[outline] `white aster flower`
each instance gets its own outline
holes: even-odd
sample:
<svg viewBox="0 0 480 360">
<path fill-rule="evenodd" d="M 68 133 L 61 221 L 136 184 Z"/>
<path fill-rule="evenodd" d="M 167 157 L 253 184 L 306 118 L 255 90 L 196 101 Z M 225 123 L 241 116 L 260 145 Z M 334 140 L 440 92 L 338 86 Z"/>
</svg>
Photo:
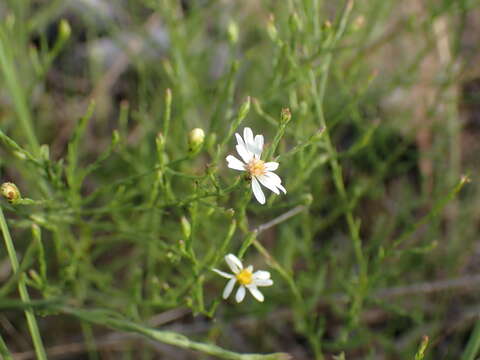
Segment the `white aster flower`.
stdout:
<svg viewBox="0 0 480 360">
<path fill-rule="evenodd" d="M 265 162 L 261 160 L 261 156 L 264 143 L 264 139 L 263 135 L 257 135 L 254 137 L 251 128 L 244 128 L 243 138 L 237 133 L 235 134 L 237 141 L 236 149 L 243 161 L 241 161 L 234 156 L 230 155 L 226 157 L 229 168 L 242 171 L 247 171 L 251 177 L 252 185 L 252 189 L 255 196 L 259 203 L 265 204 L 265 196 L 259 184 L 261 184 L 276 194 L 280 194 L 280 190 L 286 194 L 286 189 L 282 186 L 280 177 L 273 172 L 278 168 L 279 163 L 275 162 Z"/>
<path fill-rule="evenodd" d="M 250 265 L 246 268 L 244 268 L 241 261 L 234 254 L 229 254 L 225 256 L 225 260 L 233 273 L 233 274 L 226 273 L 216 269 L 212 270 L 229 280 L 223 291 L 223 298 L 227 299 L 232 292 L 236 282 L 240 284 L 235 296 L 237 303 L 241 302 L 244 298 L 246 293 L 247 288 L 250 292 L 258 301 L 263 302 L 264 298 L 263 294 L 258 289 L 258 287 L 265 286 L 269 286 L 273 285 L 273 281 L 270 278 L 270 272 L 258 270 L 260 271 L 252 272 L 254 267 Z"/>
</svg>

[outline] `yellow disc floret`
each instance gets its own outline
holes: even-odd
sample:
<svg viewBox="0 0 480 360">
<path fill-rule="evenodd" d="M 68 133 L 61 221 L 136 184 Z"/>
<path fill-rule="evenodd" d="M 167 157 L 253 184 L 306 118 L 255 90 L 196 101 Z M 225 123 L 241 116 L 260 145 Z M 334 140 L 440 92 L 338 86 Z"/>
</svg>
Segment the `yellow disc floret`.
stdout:
<svg viewBox="0 0 480 360">
<path fill-rule="evenodd" d="M 238 281 L 241 285 L 248 285 L 252 283 L 252 272 L 247 269 L 244 269 L 236 275 L 236 277 Z"/>
<path fill-rule="evenodd" d="M 266 170 L 265 169 L 265 165 L 263 160 L 253 158 L 247 165 L 247 169 L 252 176 L 259 176 L 264 174 Z"/>
</svg>

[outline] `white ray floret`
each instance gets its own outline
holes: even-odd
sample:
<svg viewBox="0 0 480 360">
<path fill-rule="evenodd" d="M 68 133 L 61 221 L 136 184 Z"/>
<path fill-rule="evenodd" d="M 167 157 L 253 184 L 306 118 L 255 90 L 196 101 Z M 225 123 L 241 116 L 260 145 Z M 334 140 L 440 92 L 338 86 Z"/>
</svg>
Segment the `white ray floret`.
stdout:
<svg viewBox="0 0 480 360">
<path fill-rule="evenodd" d="M 229 279 L 225 287 L 222 295 L 224 299 L 228 298 L 232 292 L 236 283 L 240 285 L 235 295 L 235 299 L 237 303 L 241 302 L 244 298 L 246 293 L 246 289 L 260 302 L 264 302 L 264 296 L 258 289 L 258 287 L 273 285 L 273 281 L 270 278 L 270 272 L 259 270 L 253 273 L 253 268 L 251 265 L 245 268 L 243 266 L 242 262 L 234 254 L 226 254 L 225 259 L 233 274 L 227 273 L 214 268 L 213 271 L 226 278 Z"/>
<path fill-rule="evenodd" d="M 252 130 L 246 126 L 243 133 L 243 139 L 238 133 L 234 134 L 237 140 L 236 150 L 242 161 L 230 154 L 226 158 L 228 167 L 235 170 L 243 171 L 247 171 L 251 177 L 252 185 L 252 190 L 257 201 L 264 205 L 265 202 L 265 196 L 260 185 L 261 184 L 279 196 L 281 190 L 285 194 L 286 190 L 281 183 L 280 177 L 273 172 L 278 168 L 279 164 L 276 162 L 264 162 L 261 158 L 264 142 L 263 134 L 254 136 Z"/>
</svg>

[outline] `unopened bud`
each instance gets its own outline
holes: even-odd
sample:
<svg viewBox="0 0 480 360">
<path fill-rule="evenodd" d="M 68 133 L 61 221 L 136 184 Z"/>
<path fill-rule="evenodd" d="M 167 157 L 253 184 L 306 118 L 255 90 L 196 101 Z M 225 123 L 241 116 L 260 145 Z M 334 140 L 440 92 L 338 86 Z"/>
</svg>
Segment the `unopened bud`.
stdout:
<svg viewBox="0 0 480 360">
<path fill-rule="evenodd" d="M 191 225 L 187 218 L 183 216 L 181 218 L 181 226 L 183 234 L 187 239 L 190 238 L 191 234 Z"/>
<path fill-rule="evenodd" d="M 231 44 L 236 44 L 238 41 L 239 35 L 239 31 L 237 23 L 233 21 L 230 21 L 228 25 L 227 31 L 229 40 Z"/>
<path fill-rule="evenodd" d="M 289 109 L 290 108 L 283 108 L 281 111 L 281 123 L 283 124 L 287 124 L 291 119 L 291 113 Z"/>
<path fill-rule="evenodd" d="M 365 17 L 363 15 L 359 15 L 353 22 L 353 30 L 357 31 L 361 29 L 364 26 L 365 22 Z"/>
<path fill-rule="evenodd" d="M 63 41 L 67 40 L 71 35 L 71 28 L 69 23 L 66 19 L 62 19 L 59 24 L 59 31 L 60 39 Z"/>
<path fill-rule="evenodd" d="M 45 161 L 49 161 L 50 159 L 50 153 L 49 146 L 46 144 L 44 144 L 40 146 L 40 157 Z"/>
<path fill-rule="evenodd" d="M 429 337 L 426 335 L 425 334 L 422 338 L 422 340 L 419 348 L 415 356 L 415 360 L 423 360 L 425 356 L 425 353 L 429 343 Z"/>
<path fill-rule="evenodd" d="M 189 148 L 189 152 L 194 154 L 198 152 L 202 148 L 205 138 L 205 134 L 202 128 L 195 128 L 189 133 L 188 142 Z"/>
<path fill-rule="evenodd" d="M 272 41 L 276 41 L 278 37 L 278 33 L 277 29 L 275 25 L 275 19 L 273 14 L 270 14 L 269 17 L 267 25 L 267 32 Z"/>
<path fill-rule="evenodd" d="M 112 134 L 112 146 L 115 147 L 120 141 L 121 140 L 119 131 L 118 130 L 114 130 Z"/>
<path fill-rule="evenodd" d="M 6 198 L 8 202 L 14 204 L 21 200 L 21 194 L 19 190 L 15 184 L 10 182 L 6 182 L 1 185 L 0 191 L 2 195 L 2 196 Z"/>
<path fill-rule="evenodd" d="M 290 16 L 289 20 L 289 24 L 292 31 L 293 32 L 297 32 L 297 31 L 302 29 L 302 23 L 297 13 L 295 12 Z"/>
<path fill-rule="evenodd" d="M 164 133 L 159 132 L 157 135 L 155 140 L 156 142 L 157 151 L 162 153 L 165 145 L 165 138 L 163 134 Z"/>
<path fill-rule="evenodd" d="M 303 194 L 302 197 L 302 203 L 307 206 L 310 206 L 312 204 L 313 200 L 313 195 L 309 193 L 307 194 Z"/>
</svg>

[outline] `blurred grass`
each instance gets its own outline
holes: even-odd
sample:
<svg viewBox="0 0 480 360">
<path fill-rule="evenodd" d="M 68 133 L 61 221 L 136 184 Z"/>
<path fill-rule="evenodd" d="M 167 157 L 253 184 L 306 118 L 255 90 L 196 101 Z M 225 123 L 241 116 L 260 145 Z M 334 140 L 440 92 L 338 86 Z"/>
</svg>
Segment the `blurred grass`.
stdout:
<svg viewBox="0 0 480 360">
<path fill-rule="evenodd" d="M 2 180 L 16 183 L 25 199 L 18 204 L 2 203 L 19 261 L 19 274 L 15 274 L 4 247 L 0 247 L 0 351 L 5 358 L 25 359 L 36 357 L 22 312 L 34 313 L 49 358 L 159 358 L 198 359 L 201 353 L 229 359 L 284 358 L 286 352 L 296 359 L 330 359 L 343 351 L 346 359 L 473 359 L 477 355 L 479 220 L 478 163 L 480 54 L 475 35 L 480 28 L 477 0 L 407 1 L 382 0 L 336 2 L 323 0 L 253 1 L 75 1 L 8 0 L 0 4 L 0 127 Z M 257 205 L 245 179 L 226 168 L 225 156 L 234 152 L 234 133 L 247 125 L 265 136 L 268 159 L 278 159 L 288 195 L 268 197 L 266 206 Z M 241 304 L 220 300 L 223 282 L 209 270 L 224 267 L 223 255 L 240 252 L 249 264 L 271 270 L 275 285 L 265 289 L 265 303 L 248 299 Z M 205 129 L 206 139 L 200 153 L 189 151 L 188 134 L 196 126 Z M 32 302 L 15 291 L 24 282 Z M 429 348 L 418 351 L 424 335 L 430 338 Z M 118 337 L 118 332 L 135 332 L 137 336 Z M 286 123 L 283 109 L 289 109 L 292 119 Z"/>
</svg>

